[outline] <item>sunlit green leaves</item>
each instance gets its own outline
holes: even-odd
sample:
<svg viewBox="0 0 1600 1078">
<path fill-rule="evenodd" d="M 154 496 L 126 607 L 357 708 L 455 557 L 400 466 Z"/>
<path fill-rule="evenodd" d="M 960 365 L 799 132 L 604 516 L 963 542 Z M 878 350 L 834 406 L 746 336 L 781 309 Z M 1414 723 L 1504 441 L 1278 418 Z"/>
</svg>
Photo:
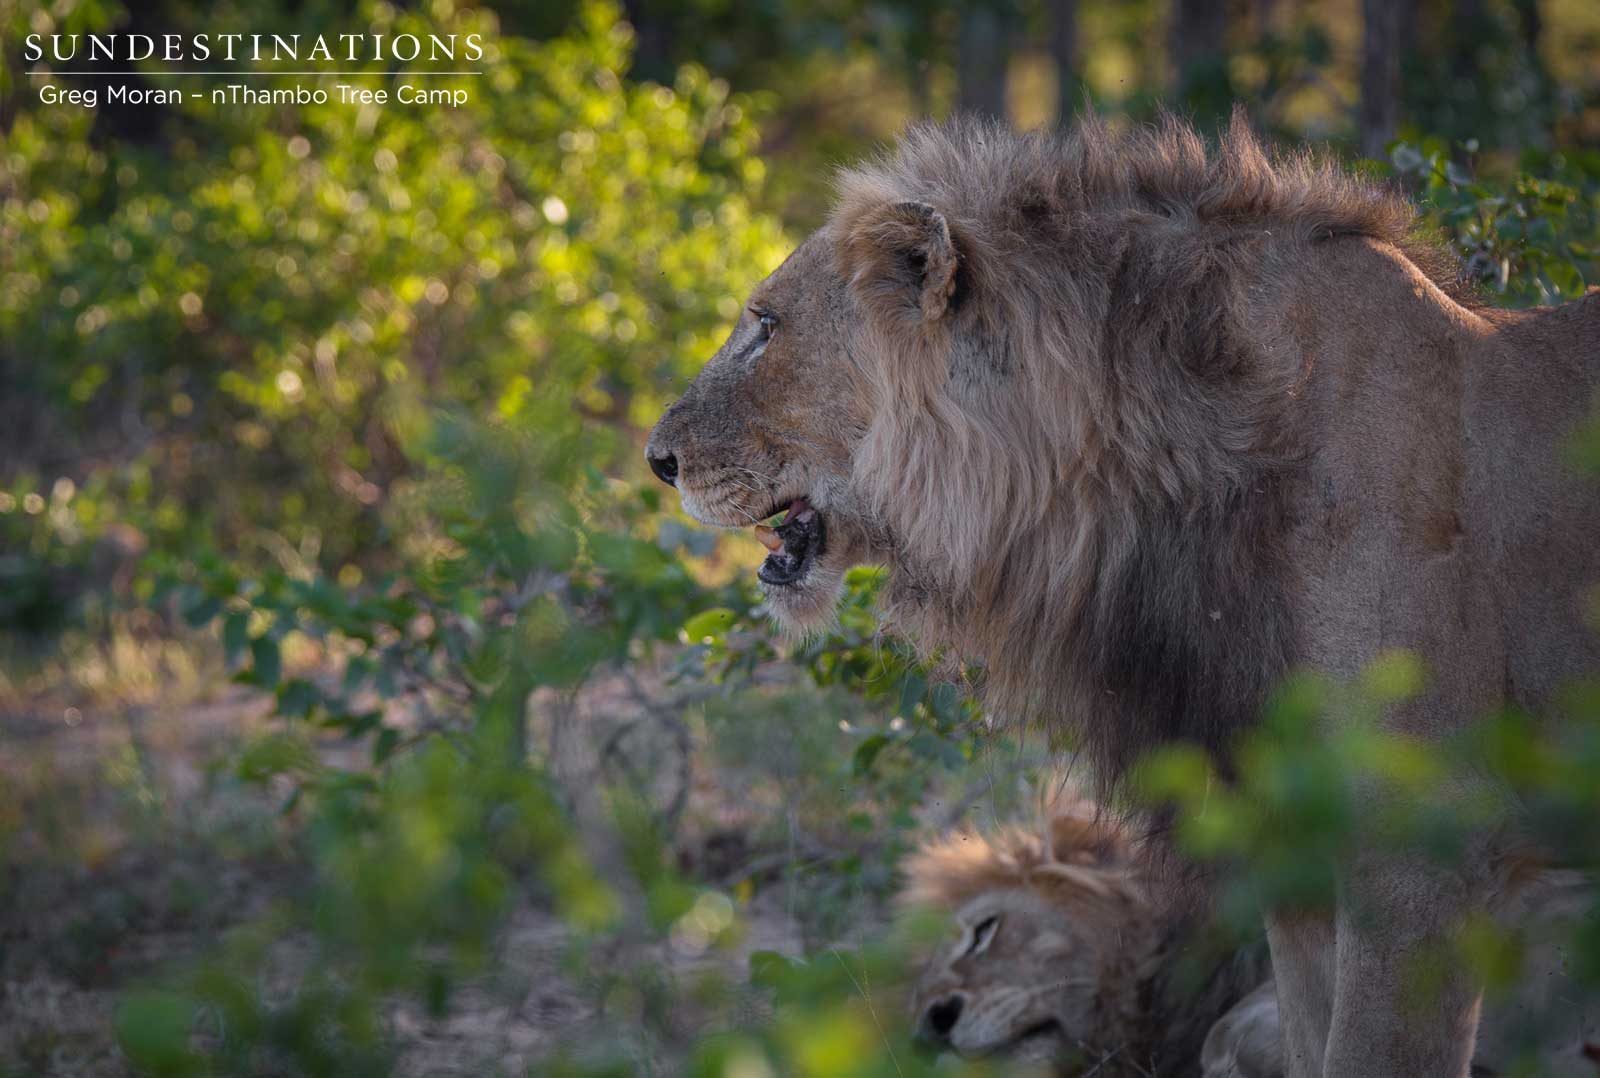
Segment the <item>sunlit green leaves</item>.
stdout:
<svg viewBox="0 0 1600 1078">
<path fill-rule="evenodd" d="M 1429 137 L 1417 145 L 1401 142 L 1389 151 L 1393 170 L 1416 187 L 1430 225 L 1443 231 L 1461 257 L 1474 284 L 1485 285 L 1514 304 L 1552 304 L 1580 297 L 1588 286 L 1600 279 L 1600 263 L 1595 259 L 1596 239 L 1600 234 L 1600 159 L 1582 151 L 1556 156 L 1544 164 L 1551 175 L 1519 174 L 1508 183 L 1491 183 L 1476 177 L 1456 159 L 1476 153 L 1476 144 L 1464 154 L 1455 153 L 1439 139 Z"/>
<path fill-rule="evenodd" d="M 716 607 L 696 614 L 684 624 L 682 632 L 684 641 L 711 644 L 720 639 L 727 630 L 733 626 L 738 616 L 733 610 L 723 607 Z"/>
<path fill-rule="evenodd" d="M 116 169 L 87 142 L 87 112 L 24 108 L 0 161 L 0 334 L 38 356 L 74 355 L 75 363 L 30 365 L 30 394 L 58 404 L 64 420 L 90 425 L 113 404 L 140 416 L 154 436 L 145 459 L 184 500 L 185 542 L 205 530 L 246 557 L 281 553 L 237 540 L 266 531 L 330 564 L 384 562 L 382 510 L 429 454 L 415 418 L 440 403 L 541 433 L 566 465 L 546 469 L 553 484 L 567 484 L 582 461 L 607 473 L 637 463 L 618 422 L 643 423 L 661 407 L 664 387 L 712 352 L 742 293 L 789 248 L 778 223 L 751 206 L 761 178 L 751 106 L 701 70 L 687 67 L 669 87 L 628 82 L 629 33 L 610 4 L 586 3 L 569 36 L 536 43 L 498 35 L 492 14 L 456 4 L 412 11 L 365 2 L 351 18 L 364 30 L 483 34 L 489 53 L 466 107 L 369 109 L 333 103 L 264 111 L 186 103 L 175 154 L 159 155 L 133 143 L 115 146 Z M 376 75 L 344 79 L 370 88 L 387 84 Z M 561 544 L 559 528 L 532 541 Z"/>
</svg>

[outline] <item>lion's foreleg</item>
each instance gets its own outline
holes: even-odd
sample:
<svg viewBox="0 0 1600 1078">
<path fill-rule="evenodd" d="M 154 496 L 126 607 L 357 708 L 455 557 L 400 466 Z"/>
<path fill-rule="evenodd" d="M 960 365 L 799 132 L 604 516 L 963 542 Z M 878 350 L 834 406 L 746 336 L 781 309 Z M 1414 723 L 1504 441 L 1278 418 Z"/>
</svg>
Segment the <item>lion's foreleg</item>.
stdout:
<svg viewBox="0 0 1600 1078">
<path fill-rule="evenodd" d="M 1459 876 L 1419 863 L 1382 859 L 1357 866 L 1343 886 L 1336 921 L 1334 1002 L 1321 1074 L 1326 1078 L 1467 1078 L 1476 1037 L 1481 990 L 1453 948 L 1449 935 L 1472 904 L 1473 888 Z"/>
<path fill-rule="evenodd" d="M 1268 917 L 1267 932 L 1277 987 L 1285 1078 L 1320 1078 L 1333 1016 L 1336 979 L 1336 938 L 1333 918 L 1302 915 Z"/>
</svg>

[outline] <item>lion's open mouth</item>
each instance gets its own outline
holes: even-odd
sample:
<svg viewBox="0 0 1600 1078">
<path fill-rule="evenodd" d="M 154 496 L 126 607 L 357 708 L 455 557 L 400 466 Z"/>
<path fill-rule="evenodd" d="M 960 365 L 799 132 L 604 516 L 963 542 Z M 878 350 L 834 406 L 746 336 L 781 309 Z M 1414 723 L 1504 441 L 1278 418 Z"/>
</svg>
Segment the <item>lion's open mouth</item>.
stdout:
<svg viewBox="0 0 1600 1078">
<path fill-rule="evenodd" d="M 758 524 L 755 529 L 757 537 L 770 552 L 758 569 L 758 578 L 769 587 L 793 587 L 802 582 L 825 547 L 826 531 L 822 515 L 802 496 L 789 504 L 782 523 L 774 527 Z"/>
<path fill-rule="evenodd" d="M 1013 1043 L 1018 1044 L 1041 1038 L 1055 1038 L 1060 1037 L 1062 1032 L 1060 1022 L 1054 1018 L 1044 1018 L 1025 1028 L 1017 1037 Z"/>
<path fill-rule="evenodd" d="M 994 1052 L 988 1054 L 1021 1062 L 1037 1062 L 1058 1061 L 1068 1049 L 1061 1024 L 1055 1018 L 1047 1018 L 1033 1024 L 1026 1028 L 1011 1041 Z"/>
</svg>

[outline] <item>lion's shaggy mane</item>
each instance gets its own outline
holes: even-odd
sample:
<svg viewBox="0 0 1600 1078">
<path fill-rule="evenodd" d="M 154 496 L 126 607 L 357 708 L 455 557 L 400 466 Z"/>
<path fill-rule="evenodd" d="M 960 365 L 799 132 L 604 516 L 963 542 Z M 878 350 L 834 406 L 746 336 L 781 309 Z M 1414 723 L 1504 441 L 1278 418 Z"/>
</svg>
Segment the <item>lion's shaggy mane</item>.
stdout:
<svg viewBox="0 0 1600 1078">
<path fill-rule="evenodd" d="M 1294 653 L 1282 552 L 1287 488 L 1304 447 L 1289 444 L 1284 417 L 1308 371 L 1275 369 L 1240 330 L 1248 291 L 1271 267 L 1341 237 L 1366 237 L 1398 246 L 1439 284 L 1453 273 L 1448 257 L 1418 237 L 1416 213 L 1403 198 L 1309 153 L 1270 157 L 1239 116 L 1213 149 L 1177 119 L 1120 132 L 1091 116 L 1063 135 L 1023 134 L 973 119 L 915 127 L 886 158 L 841 173 L 833 230 L 840 266 L 869 313 L 868 339 L 853 358 L 878 403 L 854 467 L 898 553 L 886 594 L 886 611 L 927 649 L 978 659 L 989 705 L 1003 714 L 1067 719 L 1108 782 L 1150 748 L 1176 739 L 1200 745 L 1224 761 L 1233 735 L 1254 718 Z M 945 218 L 958 261 L 947 315 L 929 319 L 896 283 L 916 279 L 924 265 L 898 245 L 883 206 L 931 205 Z"/>
<path fill-rule="evenodd" d="M 1034 891 L 1053 906 L 1074 911 L 1080 919 L 1110 912 L 1110 926 L 1126 921 L 1130 910 L 1144 914 L 1151 906 L 1135 852 L 1137 841 L 1130 828 L 1088 799 L 1063 792 L 1042 813 L 1038 832 L 1011 825 L 987 834 L 973 830 L 960 830 L 923 842 L 900 866 L 906 880 L 896 899 L 903 906 L 953 909 L 986 892 L 1011 889 Z"/>
</svg>

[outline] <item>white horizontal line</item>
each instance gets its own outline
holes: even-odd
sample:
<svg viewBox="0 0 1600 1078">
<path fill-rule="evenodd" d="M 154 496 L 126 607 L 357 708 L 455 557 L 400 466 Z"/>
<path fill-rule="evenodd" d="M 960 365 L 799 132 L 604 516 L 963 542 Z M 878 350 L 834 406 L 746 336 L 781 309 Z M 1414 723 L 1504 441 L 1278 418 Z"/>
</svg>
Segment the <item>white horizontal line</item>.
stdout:
<svg viewBox="0 0 1600 1078">
<path fill-rule="evenodd" d="M 234 71 L 163 71 L 157 72 L 133 70 L 62 70 L 41 72 L 29 71 L 28 76 L 46 77 L 53 75 L 143 75 L 158 77 L 166 75 L 179 76 L 227 75 L 241 77 L 304 75 L 469 75 L 480 76 L 485 73 L 481 71 L 371 71 L 364 70 L 334 71 L 313 70 L 309 71 L 248 72 Z"/>
</svg>

